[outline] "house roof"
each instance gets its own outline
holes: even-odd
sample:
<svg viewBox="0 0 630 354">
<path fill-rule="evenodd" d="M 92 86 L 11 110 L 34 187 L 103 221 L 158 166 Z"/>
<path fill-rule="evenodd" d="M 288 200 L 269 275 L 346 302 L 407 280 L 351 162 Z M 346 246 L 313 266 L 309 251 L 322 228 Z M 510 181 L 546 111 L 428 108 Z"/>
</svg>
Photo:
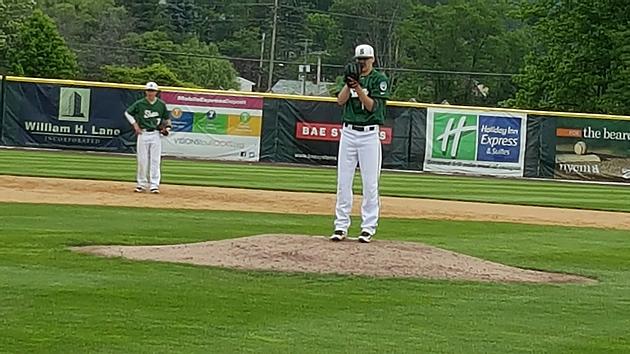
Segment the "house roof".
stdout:
<svg viewBox="0 0 630 354">
<path fill-rule="evenodd" d="M 271 92 L 275 93 L 284 94 L 289 94 L 302 95 L 302 88 L 304 83 L 299 80 L 289 80 L 281 79 L 272 87 Z M 309 81 L 305 82 L 305 90 L 304 95 L 311 96 L 330 96 L 329 89 L 335 83 L 323 82 L 318 85 Z"/>
</svg>

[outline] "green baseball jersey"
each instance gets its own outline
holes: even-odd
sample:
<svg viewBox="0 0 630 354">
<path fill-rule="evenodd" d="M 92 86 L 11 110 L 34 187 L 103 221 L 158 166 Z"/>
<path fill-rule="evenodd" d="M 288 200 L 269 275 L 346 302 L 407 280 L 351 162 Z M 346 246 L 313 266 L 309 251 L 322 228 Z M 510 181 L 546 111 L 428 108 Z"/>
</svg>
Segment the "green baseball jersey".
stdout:
<svg viewBox="0 0 630 354">
<path fill-rule="evenodd" d="M 141 129 L 157 129 L 162 120 L 167 120 L 169 117 L 168 111 L 165 103 L 160 99 L 158 97 L 152 105 L 146 98 L 142 98 L 130 106 L 127 110 L 128 113 L 134 117 Z"/>
<path fill-rule="evenodd" d="M 382 73 L 376 70 L 372 70 L 368 75 L 360 77 L 360 85 L 369 97 L 375 101 L 375 106 L 373 111 L 369 112 L 363 105 L 354 89 L 351 89 L 351 96 L 348 102 L 344 105 L 343 112 L 342 121 L 347 123 L 359 125 L 372 125 L 376 124 L 383 125 L 385 118 L 386 101 L 389 97 L 389 87 L 388 78 Z M 341 91 L 343 85 L 338 89 Z"/>
</svg>

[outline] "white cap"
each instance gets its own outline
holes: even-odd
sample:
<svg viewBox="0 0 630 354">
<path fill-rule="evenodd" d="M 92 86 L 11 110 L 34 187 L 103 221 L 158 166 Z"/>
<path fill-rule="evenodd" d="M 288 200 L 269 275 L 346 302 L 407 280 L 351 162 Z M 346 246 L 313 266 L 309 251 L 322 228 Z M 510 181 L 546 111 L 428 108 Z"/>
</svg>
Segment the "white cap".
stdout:
<svg viewBox="0 0 630 354">
<path fill-rule="evenodd" d="M 148 82 L 145 86 L 145 91 L 159 91 L 159 89 L 158 85 L 154 82 Z"/>
<path fill-rule="evenodd" d="M 357 46 L 355 49 L 355 58 L 374 58 L 374 49 L 371 45 L 364 44 Z"/>
</svg>

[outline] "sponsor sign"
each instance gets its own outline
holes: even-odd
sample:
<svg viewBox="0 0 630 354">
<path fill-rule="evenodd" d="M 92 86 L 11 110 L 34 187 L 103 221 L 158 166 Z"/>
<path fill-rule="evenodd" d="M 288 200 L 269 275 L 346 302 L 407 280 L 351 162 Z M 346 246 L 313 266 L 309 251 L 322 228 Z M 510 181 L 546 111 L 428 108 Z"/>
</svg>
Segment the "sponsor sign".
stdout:
<svg viewBox="0 0 630 354">
<path fill-rule="evenodd" d="M 570 179 L 625 182 L 630 181 L 630 121 L 591 119 L 556 118 L 556 144 L 554 177 L 561 179 Z"/>
<path fill-rule="evenodd" d="M 270 100 L 270 104 L 264 109 L 269 109 L 269 117 L 265 124 L 263 139 L 265 143 L 273 142 L 274 161 L 326 165 L 336 165 L 339 149 L 339 142 L 342 134 L 342 108 L 336 102 L 324 102 L 281 100 Z M 378 135 L 382 144 L 382 165 L 386 168 L 406 168 L 409 164 L 408 159 L 410 146 L 409 141 L 409 131 L 411 124 L 410 108 L 388 107 L 384 124 L 379 127 Z M 271 153 L 270 145 L 266 145 L 264 155 L 266 159 Z M 419 118 L 418 127 L 425 122 Z M 393 117 L 399 117 L 396 121 Z"/>
<path fill-rule="evenodd" d="M 295 135 L 298 140 L 307 140 L 330 141 L 336 142 L 340 140 L 342 127 L 343 126 L 340 124 L 320 123 L 314 122 L 298 122 L 296 126 L 296 133 Z M 379 132 L 379 137 L 382 144 L 387 145 L 391 144 L 392 138 L 392 129 L 388 127 L 380 127 Z"/>
<path fill-rule="evenodd" d="M 102 88 L 89 88 L 63 87 L 30 83 L 11 83 L 7 83 L 5 120 L 2 132 L 2 142 L 7 145 L 32 147 L 59 148 L 120 152 L 131 152 L 133 147 L 131 140 L 135 140 L 131 127 L 124 118 L 125 101 L 129 98 L 128 92 L 121 90 L 114 90 Z"/>
<path fill-rule="evenodd" d="M 262 121 L 263 98 L 252 97 L 226 96 L 221 95 L 178 92 L 162 92 L 161 97 L 167 105 L 173 125 L 172 133 L 167 137 L 163 139 L 163 151 L 165 155 L 241 161 L 258 161 L 260 153 L 260 141 Z"/>
<path fill-rule="evenodd" d="M 430 172 L 517 176 L 522 176 L 523 172 L 526 130 L 526 115 L 517 113 L 504 113 L 477 111 L 469 111 L 450 109 L 437 109 L 429 108 L 427 116 L 427 134 L 424 165 L 424 170 Z"/>
</svg>

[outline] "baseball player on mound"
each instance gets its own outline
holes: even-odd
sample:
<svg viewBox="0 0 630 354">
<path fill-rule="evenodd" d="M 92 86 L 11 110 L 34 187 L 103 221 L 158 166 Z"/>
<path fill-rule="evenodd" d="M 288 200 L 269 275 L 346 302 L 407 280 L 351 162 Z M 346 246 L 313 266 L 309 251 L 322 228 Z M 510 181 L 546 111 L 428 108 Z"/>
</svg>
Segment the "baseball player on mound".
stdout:
<svg viewBox="0 0 630 354">
<path fill-rule="evenodd" d="M 148 82 L 145 87 L 145 97 L 137 101 L 126 110 L 125 116 L 134 129 L 137 139 L 136 156 L 137 154 L 137 185 L 134 191 L 139 193 L 144 192 L 149 183 L 150 192 L 154 194 L 159 194 L 161 154 L 161 135 L 168 135 L 171 124 L 168 111 L 165 103 L 157 97 L 159 90 L 158 85 L 154 82 Z"/>
<path fill-rule="evenodd" d="M 362 218 L 361 231 L 358 240 L 364 243 L 369 243 L 376 232 L 379 215 L 379 180 L 381 167 L 382 151 L 379 136 L 380 126 L 384 123 L 386 101 L 389 95 L 389 87 L 387 77 L 373 68 L 374 60 L 374 49 L 369 45 L 364 44 L 355 47 L 355 61 L 345 66 L 345 84 L 338 94 L 337 99 L 338 105 L 343 106 L 342 129 L 338 157 L 338 170 L 335 230 L 330 239 L 334 241 L 341 241 L 345 239 L 351 223 L 350 216 L 353 199 L 352 187 L 355 170 L 358 164 L 362 176 L 363 194 L 361 213 Z"/>
</svg>

